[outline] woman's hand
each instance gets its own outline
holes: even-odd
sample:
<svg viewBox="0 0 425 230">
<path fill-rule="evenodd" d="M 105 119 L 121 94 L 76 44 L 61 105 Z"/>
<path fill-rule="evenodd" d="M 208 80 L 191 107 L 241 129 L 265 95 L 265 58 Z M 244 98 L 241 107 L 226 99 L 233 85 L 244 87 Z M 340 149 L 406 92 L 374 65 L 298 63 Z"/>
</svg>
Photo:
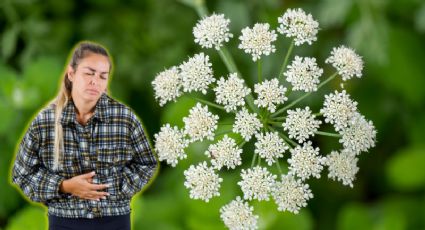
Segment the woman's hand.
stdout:
<svg viewBox="0 0 425 230">
<path fill-rule="evenodd" d="M 90 172 L 90 173 L 79 175 L 63 181 L 60 185 L 60 191 L 64 193 L 69 193 L 73 195 L 83 199 L 94 200 L 98 201 L 101 199 L 105 199 L 109 194 L 106 192 L 97 191 L 105 189 L 110 186 L 106 184 L 92 184 L 92 178 L 95 174 L 95 172 Z"/>
</svg>

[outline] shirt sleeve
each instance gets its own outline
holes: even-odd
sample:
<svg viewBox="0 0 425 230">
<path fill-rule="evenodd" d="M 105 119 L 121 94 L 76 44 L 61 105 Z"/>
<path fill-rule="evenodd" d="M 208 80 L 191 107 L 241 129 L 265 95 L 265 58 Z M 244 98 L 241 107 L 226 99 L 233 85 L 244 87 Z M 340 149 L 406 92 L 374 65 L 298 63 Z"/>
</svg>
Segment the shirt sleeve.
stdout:
<svg viewBox="0 0 425 230">
<path fill-rule="evenodd" d="M 143 127 L 141 123 L 133 113 L 134 126 L 131 135 L 131 145 L 133 152 L 134 150 L 133 159 L 122 169 L 121 186 L 122 192 L 126 197 L 130 198 L 142 189 L 152 179 L 158 168 L 158 162 L 156 157 L 152 149 L 144 131 Z"/>
<path fill-rule="evenodd" d="M 49 171 L 42 163 L 38 153 L 40 145 L 39 140 L 33 131 L 34 125 L 34 121 L 25 134 L 19 146 L 14 163 L 12 171 L 12 182 L 17 185 L 30 200 L 44 203 L 51 199 L 60 197 L 59 191 L 59 187 L 64 178 Z"/>
</svg>

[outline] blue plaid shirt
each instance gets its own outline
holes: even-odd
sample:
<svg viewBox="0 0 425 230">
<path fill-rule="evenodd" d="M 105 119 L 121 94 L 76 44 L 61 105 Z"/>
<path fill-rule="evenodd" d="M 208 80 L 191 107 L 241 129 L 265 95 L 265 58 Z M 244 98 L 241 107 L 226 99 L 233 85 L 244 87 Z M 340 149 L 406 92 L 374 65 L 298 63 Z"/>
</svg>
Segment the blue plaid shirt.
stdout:
<svg viewBox="0 0 425 230">
<path fill-rule="evenodd" d="M 130 213 L 130 199 L 149 182 L 158 167 L 158 163 L 143 129 L 142 125 L 134 113 L 126 106 L 103 94 L 97 103 L 94 114 L 89 120 L 86 126 L 79 124 L 76 119 L 75 107 L 72 100 L 65 105 L 60 122 L 63 128 L 64 140 L 64 154 L 57 169 L 53 168 L 54 156 L 54 122 L 55 114 L 54 105 L 50 105 L 43 109 L 31 123 L 19 146 L 12 172 L 12 180 L 14 184 L 18 185 L 25 195 L 33 201 L 45 204 L 48 208 L 48 213 L 56 216 L 72 218 L 91 218 L 105 216 L 123 215 Z M 111 184 L 105 191 L 111 195 L 99 201 L 88 200 L 60 192 L 59 185 L 63 180 L 92 171 L 97 173 L 93 178 L 93 184 Z"/>
</svg>

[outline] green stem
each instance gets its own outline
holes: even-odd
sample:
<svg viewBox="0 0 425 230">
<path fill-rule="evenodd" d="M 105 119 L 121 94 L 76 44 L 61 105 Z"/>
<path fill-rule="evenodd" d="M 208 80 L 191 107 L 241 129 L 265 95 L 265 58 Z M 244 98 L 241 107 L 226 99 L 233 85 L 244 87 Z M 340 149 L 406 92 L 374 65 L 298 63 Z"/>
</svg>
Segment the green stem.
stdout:
<svg viewBox="0 0 425 230">
<path fill-rule="evenodd" d="M 336 133 L 332 133 L 320 131 L 317 131 L 313 133 L 315 133 L 315 134 L 324 136 L 335 137 L 340 138 L 341 136 L 341 135 Z"/>
<path fill-rule="evenodd" d="M 254 165 L 257 155 L 257 153 L 254 153 L 252 160 L 251 167 L 251 169 Z"/>
<path fill-rule="evenodd" d="M 281 109 L 280 109 L 273 114 L 272 117 L 274 117 L 282 113 L 288 109 L 295 105 L 302 100 L 311 94 L 313 92 L 308 92 L 299 98 L 288 105 Z M 333 79 L 337 74 L 337 72 L 336 72 L 320 84 L 319 85 L 317 89 L 319 89 L 324 85 Z"/>
<path fill-rule="evenodd" d="M 240 74 L 232 57 L 226 47 L 222 46 L 218 52 L 219 52 L 220 56 L 225 64 L 227 68 L 230 73 L 238 73 L 240 76 Z"/>
<path fill-rule="evenodd" d="M 279 73 L 278 78 L 283 77 L 283 72 L 285 71 L 289 57 L 292 52 L 294 44 L 294 40 L 292 40 L 288 50 L 285 57 L 284 61 L 282 65 Z"/>
<path fill-rule="evenodd" d="M 269 124 L 272 124 L 281 126 L 282 124 L 282 122 L 268 121 Z"/>
<path fill-rule="evenodd" d="M 279 132 L 278 131 L 279 136 L 283 138 L 285 142 L 289 147 L 289 148 L 293 149 L 293 147 L 289 144 L 292 144 L 295 148 L 298 144 L 297 143 L 293 141 L 285 135 L 283 133 Z M 272 127 L 269 128 L 273 131 L 276 131 L 276 129 Z"/>
<path fill-rule="evenodd" d="M 242 142 L 238 144 L 239 148 L 241 148 L 247 143 L 244 139 Z"/>
<path fill-rule="evenodd" d="M 276 117 L 272 119 L 274 120 L 272 121 L 283 121 L 287 118 L 285 117 Z"/>
<path fill-rule="evenodd" d="M 197 13 L 200 18 L 202 18 L 208 15 L 208 11 L 205 5 L 205 1 L 203 0 L 198 0 L 193 3 L 193 4 Z"/>
<path fill-rule="evenodd" d="M 230 133 L 233 131 L 231 130 L 226 130 L 228 131 L 223 131 L 215 133 L 215 137 L 217 137 L 225 134 Z"/>
<path fill-rule="evenodd" d="M 234 125 L 231 123 L 218 123 L 218 125 Z"/>
<path fill-rule="evenodd" d="M 218 51 L 220 56 L 226 67 L 230 73 L 238 73 L 238 71 L 233 62 L 233 60 L 225 53 L 228 53 L 226 48 L 225 47 L 221 47 L 219 51 Z"/>
<path fill-rule="evenodd" d="M 225 112 L 225 108 L 224 107 L 219 105 L 212 102 L 210 102 L 206 100 L 199 98 L 190 95 L 190 97 L 198 101 L 208 105 L 214 107 L 218 109 L 224 110 Z"/>
<path fill-rule="evenodd" d="M 258 59 L 257 63 L 258 65 L 258 83 L 262 82 L 262 64 L 261 59 Z"/>
<path fill-rule="evenodd" d="M 280 166 L 280 164 L 278 160 L 276 158 L 276 162 L 275 162 L 277 166 L 278 170 L 281 175 L 283 175 L 283 172 Z"/>
</svg>

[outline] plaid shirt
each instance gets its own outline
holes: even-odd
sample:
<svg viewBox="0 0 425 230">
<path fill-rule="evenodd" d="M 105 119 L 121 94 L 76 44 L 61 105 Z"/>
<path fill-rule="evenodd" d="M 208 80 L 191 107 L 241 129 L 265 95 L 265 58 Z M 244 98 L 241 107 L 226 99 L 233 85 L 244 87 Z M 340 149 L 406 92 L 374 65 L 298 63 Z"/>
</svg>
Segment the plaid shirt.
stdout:
<svg viewBox="0 0 425 230">
<path fill-rule="evenodd" d="M 153 176 L 158 166 L 157 161 L 146 137 L 142 125 L 135 115 L 129 108 L 106 95 L 103 94 L 96 105 L 95 112 L 84 127 L 76 121 L 75 106 L 71 100 L 64 108 L 61 119 L 64 137 L 64 154 L 57 169 L 53 168 L 54 130 L 54 120 L 55 114 L 54 105 L 50 105 L 43 109 L 33 121 L 24 136 L 18 150 L 12 172 L 12 179 L 22 190 L 25 195 L 33 201 L 45 204 L 48 208 L 48 213 L 56 216 L 72 218 L 91 218 L 105 216 L 123 215 L 130 213 L 130 199 L 146 185 Z M 93 183 L 111 185 L 106 190 L 110 195 L 99 201 L 88 200 L 60 192 L 59 185 L 63 180 L 92 171 L 97 172 L 93 179 Z"/>
</svg>

